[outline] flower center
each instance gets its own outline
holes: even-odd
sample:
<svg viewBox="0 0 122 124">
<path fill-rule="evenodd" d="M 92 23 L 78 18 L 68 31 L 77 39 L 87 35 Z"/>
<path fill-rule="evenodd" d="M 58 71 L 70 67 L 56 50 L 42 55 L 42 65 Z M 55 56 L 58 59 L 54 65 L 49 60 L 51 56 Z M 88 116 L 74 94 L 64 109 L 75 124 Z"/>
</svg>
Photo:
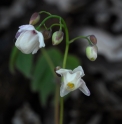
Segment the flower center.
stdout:
<svg viewBox="0 0 122 124">
<path fill-rule="evenodd" d="M 68 82 L 67 85 L 69 89 L 70 89 L 74 88 L 74 84 L 70 82 Z"/>
</svg>

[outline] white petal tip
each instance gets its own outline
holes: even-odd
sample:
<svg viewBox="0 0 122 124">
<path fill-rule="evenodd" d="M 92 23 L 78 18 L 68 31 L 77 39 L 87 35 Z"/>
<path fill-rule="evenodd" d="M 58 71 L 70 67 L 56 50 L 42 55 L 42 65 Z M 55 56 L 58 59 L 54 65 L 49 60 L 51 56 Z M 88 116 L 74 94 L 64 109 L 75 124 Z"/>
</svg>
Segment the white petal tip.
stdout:
<svg viewBox="0 0 122 124">
<path fill-rule="evenodd" d="M 39 48 L 45 47 L 45 44 L 41 45 L 40 43 Z"/>
<path fill-rule="evenodd" d="M 86 96 L 90 96 L 91 95 L 89 90 L 83 91 L 82 89 L 82 91 Z"/>
<path fill-rule="evenodd" d="M 66 95 L 64 93 L 60 92 L 60 97 L 64 97 Z"/>
<path fill-rule="evenodd" d="M 33 53 L 32 51 L 32 54 L 36 54 L 38 52 Z"/>
<path fill-rule="evenodd" d="M 89 96 L 91 95 L 90 92 L 89 92 L 84 95 Z"/>
</svg>

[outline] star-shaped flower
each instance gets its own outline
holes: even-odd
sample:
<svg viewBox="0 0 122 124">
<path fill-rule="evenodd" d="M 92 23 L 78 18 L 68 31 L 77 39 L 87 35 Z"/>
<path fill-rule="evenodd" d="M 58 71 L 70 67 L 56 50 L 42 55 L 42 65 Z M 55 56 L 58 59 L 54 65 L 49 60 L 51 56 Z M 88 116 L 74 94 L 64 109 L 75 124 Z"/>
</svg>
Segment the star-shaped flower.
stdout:
<svg viewBox="0 0 122 124">
<path fill-rule="evenodd" d="M 62 97 L 66 95 L 70 92 L 75 90 L 78 89 L 84 93 L 85 95 L 90 96 L 90 92 L 85 83 L 81 78 L 85 75 L 83 70 L 81 66 L 79 66 L 76 68 L 72 71 L 73 70 L 64 69 L 60 69 L 56 71 L 56 73 L 61 75 L 63 78 L 63 82 L 61 83 L 60 92 L 60 96 Z"/>
</svg>

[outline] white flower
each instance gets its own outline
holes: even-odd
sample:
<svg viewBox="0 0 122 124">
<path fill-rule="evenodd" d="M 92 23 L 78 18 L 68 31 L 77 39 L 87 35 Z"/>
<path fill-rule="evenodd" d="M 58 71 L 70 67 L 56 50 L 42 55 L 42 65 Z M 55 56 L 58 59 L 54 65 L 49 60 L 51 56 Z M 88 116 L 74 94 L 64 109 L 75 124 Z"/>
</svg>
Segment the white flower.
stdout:
<svg viewBox="0 0 122 124">
<path fill-rule="evenodd" d="M 85 95 L 90 96 L 90 92 L 85 83 L 81 78 L 85 75 L 83 70 L 81 66 L 79 66 L 76 68 L 72 71 L 73 70 L 64 69 L 60 69 L 56 71 L 56 73 L 61 75 L 62 77 L 63 75 L 63 82 L 61 83 L 60 92 L 60 96 L 62 97 L 66 95 L 70 92 L 75 90 L 79 88 L 79 90 L 83 92 Z"/>
<path fill-rule="evenodd" d="M 42 33 L 38 31 L 33 27 L 35 26 L 29 25 L 22 25 L 21 27 L 20 25 L 18 32 L 16 34 L 15 38 L 17 39 L 15 43 L 15 46 L 22 52 L 26 54 L 31 54 L 29 53 L 35 54 L 38 50 L 40 48 L 45 47 L 44 39 Z"/>
</svg>

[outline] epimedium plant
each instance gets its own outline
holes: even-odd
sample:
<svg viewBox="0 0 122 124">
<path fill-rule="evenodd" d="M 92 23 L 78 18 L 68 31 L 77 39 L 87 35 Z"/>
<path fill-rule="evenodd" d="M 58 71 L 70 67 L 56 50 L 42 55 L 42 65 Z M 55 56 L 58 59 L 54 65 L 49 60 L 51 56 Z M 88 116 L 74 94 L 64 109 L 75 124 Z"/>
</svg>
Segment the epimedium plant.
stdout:
<svg viewBox="0 0 122 124">
<path fill-rule="evenodd" d="M 78 89 L 84 93 L 85 95 L 90 96 L 90 92 L 88 88 L 82 78 L 85 75 L 82 66 L 80 66 L 80 62 L 78 58 L 76 56 L 70 55 L 68 53 L 69 48 L 70 44 L 77 40 L 81 38 L 86 39 L 87 43 L 88 41 L 88 45 L 86 48 L 86 55 L 89 60 L 94 61 L 96 60 L 97 56 L 97 40 L 95 36 L 93 35 L 83 36 L 79 36 L 70 40 L 69 38 L 69 34 L 67 26 L 63 18 L 57 15 L 49 14 L 51 13 L 44 11 L 40 11 L 42 12 L 37 12 L 32 15 L 30 19 L 29 24 L 20 26 L 18 31 L 17 32 L 15 37 L 16 39 L 15 46 L 12 51 L 10 59 L 10 69 L 12 73 L 16 73 L 15 72 L 14 68 L 16 67 L 20 72 L 24 74 L 24 76 L 30 79 L 31 83 L 31 89 L 34 91 L 39 93 L 41 102 L 44 106 L 46 103 L 46 101 L 49 95 L 54 93 L 55 95 L 55 124 L 63 124 L 63 97 L 72 91 Z M 63 55 L 58 49 L 54 47 L 47 49 L 43 48 L 47 45 L 45 45 L 45 40 L 51 38 L 52 36 L 52 42 L 53 46 L 59 45 L 62 41 L 65 41 L 65 51 Z M 55 18 L 59 20 L 59 23 L 52 24 L 48 28 L 45 24 L 47 20 L 52 19 L 50 18 Z M 34 56 L 41 47 L 41 51 L 37 58 L 36 63 L 34 60 Z M 45 14 L 48 16 L 45 18 L 39 23 L 41 14 Z M 52 28 L 56 26 L 60 27 L 59 28 L 59 30 L 53 33 L 52 32 Z M 58 108 L 59 100 L 59 93 L 60 95 L 60 109 Z M 59 76 L 61 79 L 61 84 L 59 78 Z M 60 121 L 59 118 L 59 112 L 60 114 Z M 65 40 L 64 38 L 65 35 Z"/>
</svg>

